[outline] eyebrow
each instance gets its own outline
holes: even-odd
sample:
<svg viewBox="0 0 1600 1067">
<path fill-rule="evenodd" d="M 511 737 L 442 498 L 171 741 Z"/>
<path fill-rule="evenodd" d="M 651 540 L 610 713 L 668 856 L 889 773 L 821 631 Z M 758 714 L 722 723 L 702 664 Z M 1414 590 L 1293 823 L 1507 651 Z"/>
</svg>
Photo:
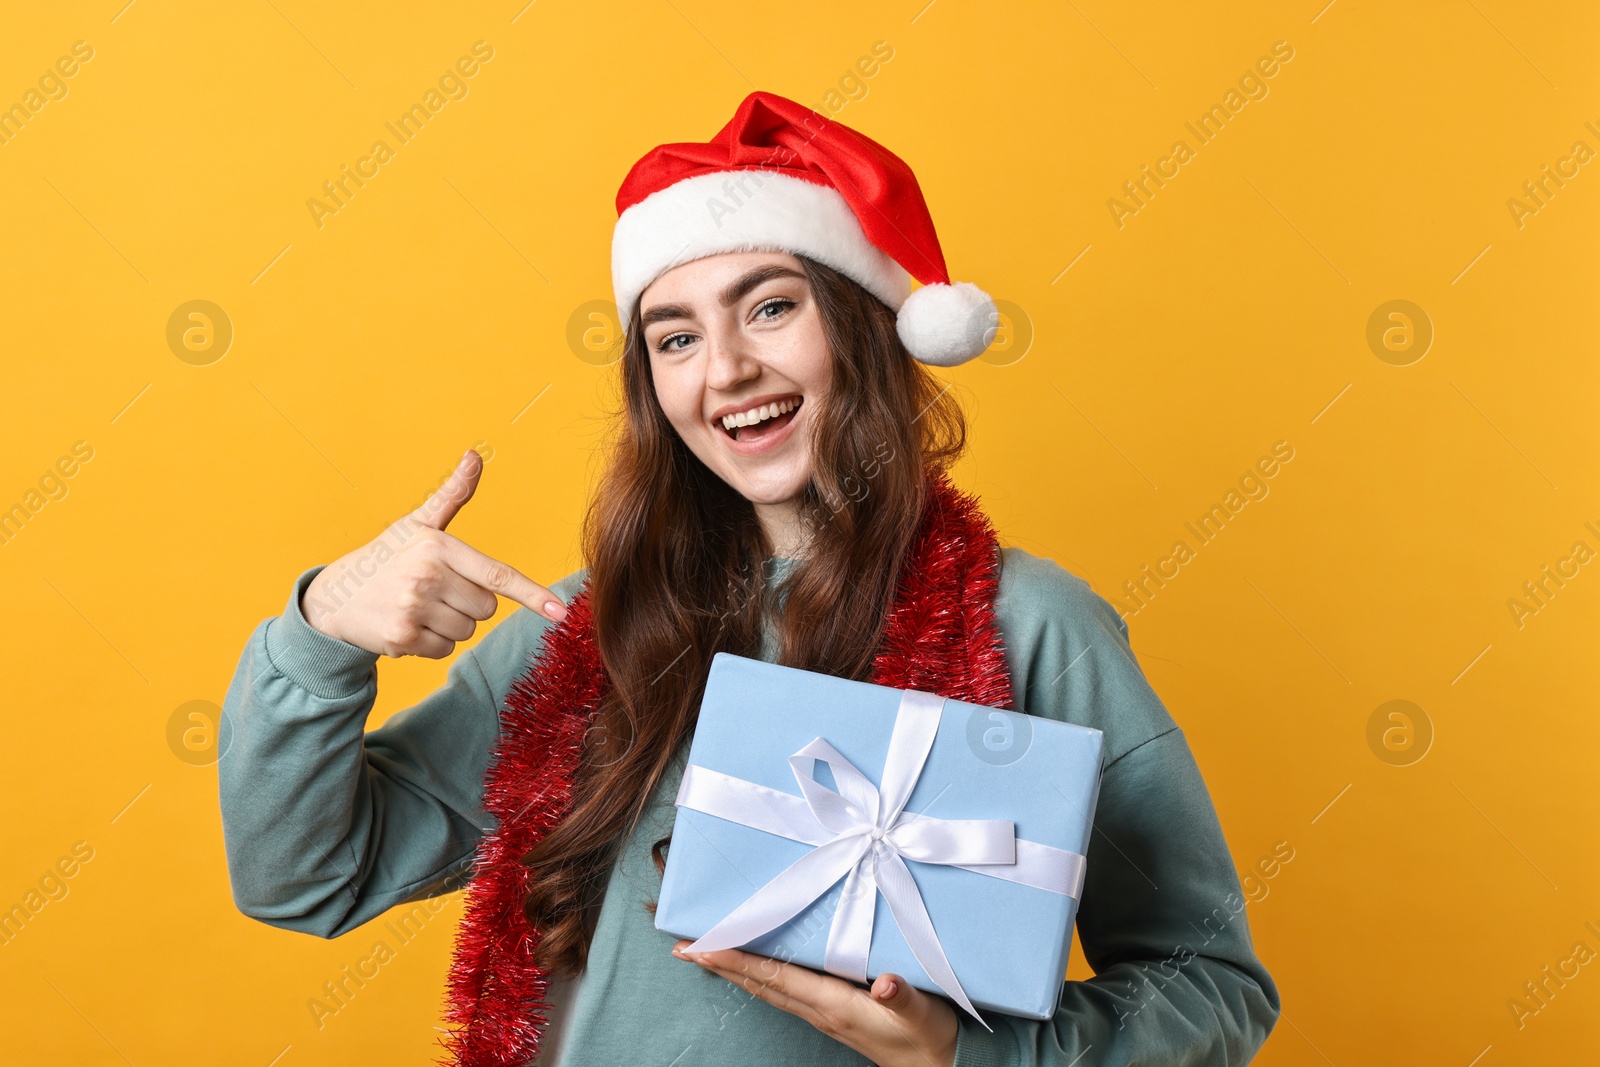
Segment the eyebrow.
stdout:
<svg viewBox="0 0 1600 1067">
<path fill-rule="evenodd" d="M 727 285 L 719 294 L 719 303 L 725 308 L 732 306 L 758 286 L 769 280 L 787 277 L 806 278 L 801 272 L 782 264 L 770 264 L 754 268 Z M 661 304 L 652 307 L 642 315 L 642 326 L 648 326 L 656 322 L 682 318 L 694 318 L 692 310 L 680 304 Z"/>
</svg>

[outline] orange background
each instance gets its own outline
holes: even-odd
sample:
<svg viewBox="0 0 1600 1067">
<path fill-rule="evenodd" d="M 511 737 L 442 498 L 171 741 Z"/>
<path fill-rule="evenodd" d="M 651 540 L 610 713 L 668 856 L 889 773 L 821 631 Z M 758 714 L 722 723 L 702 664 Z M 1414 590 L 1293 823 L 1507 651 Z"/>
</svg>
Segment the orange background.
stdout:
<svg viewBox="0 0 1600 1067">
<path fill-rule="evenodd" d="M 1237 3 L 1207 11 L 1095 2 L 1004 9 L 956 2 L 836 5 L 483 3 L 350 9 L 291 0 L 225 5 L 112 1 L 12 9 L 0 38 L 0 103 L 39 101 L 2 145 L 0 509 L 25 508 L 0 549 L 8 701 L 0 909 L 24 902 L 60 862 L 73 872 L 0 952 L 10 1061 L 299 1065 L 430 1061 L 458 900 L 452 897 L 343 1009 L 317 1024 L 307 1002 L 383 937 L 382 922 L 328 943 L 241 917 L 230 901 L 207 725 L 254 626 L 282 609 L 295 574 L 364 543 L 439 484 L 467 445 L 492 453 L 480 490 L 450 531 L 545 582 L 577 568 L 576 533 L 616 372 L 587 304 L 608 299 L 613 192 L 632 161 L 657 142 L 709 138 L 754 87 L 806 102 L 885 143 L 914 166 L 932 208 L 953 273 L 1003 300 L 1008 329 L 984 359 L 947 372 L 972 414 L 975 444 L 957 479 L 979 493 L 1007 539 L 1082 575 L 1126 613 L 1143 667 L 1194 746 L 1252 901 L 1249 922 L 1285 1005 L 1260 1064 L 1565 1063 L 1600 1042 L 1600 965 L 1573 963 L 1540 1005 L 1523 987 L 1600 940 L 1594 643 L 1600 598 L 1594 311 L 1600 175 L 1571 150 L 1600 151 L 1594 5 Z M 307 205 L 480 40 L 494 52 L 320 227 Z M 383 661 L 375 723 L 443 683 L 445 661 Z M 1185 126 L 1225 98 L 1278 41 L 1291 52 L 1203 145 Z M 1140 204 L 1123 191 L 1183 139 L 1193 154 Z M 1232 503 L 1223 532 L 1204 545 L 1184 525 Z M 1169 575 L 1142 607 L 1124 595 L 1147 565 Z M 1535 605 L 1523 589 L 1549 565 L 1569 574 Z M 1279 441 L 1293 451 L 1269 479 L 1246 477 Z M 1570 175 L 1535 202 L 1523 190 L 1550 165 Z M 212 303 L 211 322 L 171 318 L 194 299 Z"/>
</svg>

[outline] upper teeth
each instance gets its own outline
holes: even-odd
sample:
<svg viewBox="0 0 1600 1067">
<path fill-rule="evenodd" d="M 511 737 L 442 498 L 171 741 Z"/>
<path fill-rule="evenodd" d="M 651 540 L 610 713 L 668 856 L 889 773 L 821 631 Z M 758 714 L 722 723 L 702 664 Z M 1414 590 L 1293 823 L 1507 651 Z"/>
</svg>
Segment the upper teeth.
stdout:
<svg viewBox="0 0 1600 1067">
<path fill-rule="evenodd" d="M 723 417 L 721 421 L 725 428 L 730 430 L 742 426 L 752 425 L 788 412 L 798 405 L 799 399 L 789 399 L 768 404 Z"/>
</svg>

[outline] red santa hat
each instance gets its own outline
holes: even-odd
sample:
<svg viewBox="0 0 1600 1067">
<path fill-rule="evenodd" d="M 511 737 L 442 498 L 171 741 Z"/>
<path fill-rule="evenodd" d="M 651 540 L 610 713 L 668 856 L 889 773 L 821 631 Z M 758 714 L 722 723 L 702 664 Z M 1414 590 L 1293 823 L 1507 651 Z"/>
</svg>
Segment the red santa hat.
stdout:
<svg viewBox="0 0 1600 1067">
<path fill-rule="evenodd" d="M 896 312 L 898 336 L 911 356 L 927 364 L 954 367 L 986 350 L 999 324 L 994 300 L 970 282 L 951 283 L 927 205 L 912 171 L 899 157 L 866 136 L 784 97 L 760 91 L 747 95 L 732 119 L 708 142 L 667 143 L 651 150 L 632 167 L 618 191 L 612 258 L 613 289 L 623 324 L 629 324 L 642 291 L 665 270 L 699 258 L 727 251 L 780 250 L 814 259 L 852 278 Z M 911 291 L 913 276 L 922 286 Z"/>
</svg>

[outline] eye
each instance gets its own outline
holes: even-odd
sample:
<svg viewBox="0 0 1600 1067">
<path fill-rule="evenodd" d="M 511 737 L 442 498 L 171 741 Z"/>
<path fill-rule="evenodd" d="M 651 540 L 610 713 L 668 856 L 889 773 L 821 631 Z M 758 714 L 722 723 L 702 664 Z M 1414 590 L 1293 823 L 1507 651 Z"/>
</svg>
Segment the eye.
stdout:
<svg viewBox="0 0 1600 1067">
<path fill-rule="evenodd" d="M 669 344 L 679 339 L 691 339 L 693 335 L 686 333 L 673 333 L 662 338 L 655 344 L 655 351 L 663 353 L 669 351 Z M 681 350 L 683 346 L 676 346 L 673 350 Z"/>
<path fill-rule="evenodd" d="M 775 321 L 797 305 L 795 301 L 784 297 L 774 297 L 765 301 L 754 309 L 753 314 L 756 319 L 763 321 Z M 682 350 L 688 345 L 674 345 L 673 342 L 680 340 L 692 340 L 695 335 L 681 332 L 667 335 L 654 344 L 654 350 L 659 353 Z M 768 311 L 776 311 L 776 314 L 767 314 Z"/>
<path fill-rule="evenodd" d="M 795 305 L 795 301 L 781 297 L 774 297 L 758 306 L 755 310 L 756 317 L 767 321 L 773 321 Z M 763 313 L 772 308 L 780 308 L 780 314 L 774 315 L 767 315 Z"/>
</svg>

